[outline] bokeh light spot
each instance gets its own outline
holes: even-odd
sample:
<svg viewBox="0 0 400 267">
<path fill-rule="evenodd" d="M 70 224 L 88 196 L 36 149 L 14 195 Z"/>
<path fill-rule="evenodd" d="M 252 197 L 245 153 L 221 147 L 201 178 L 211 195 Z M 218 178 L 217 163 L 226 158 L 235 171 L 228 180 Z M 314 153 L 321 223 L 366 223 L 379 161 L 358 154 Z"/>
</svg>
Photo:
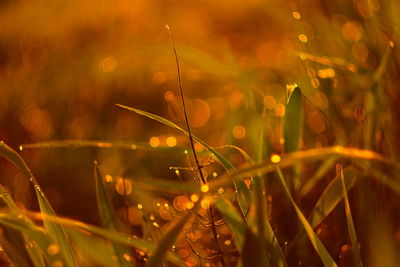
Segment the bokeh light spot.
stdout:
<svg viewBox="0 0 400 267">
<path fill-rule="evenodd" d="M 233 127 L 232 133 L 234 138 L 239 139 L 243 139 L 246 135 L 246 128 L 242 125 L 237 125 Z"/>
<path fill-rule="evenodd" d="M 103 72 L 107 73 L 112 72 L 116 69 L 117 65 L 117 60 L 113 57 L 108 57 L 103 59 L 101 64 L 102 70 Z"/>
</svg>

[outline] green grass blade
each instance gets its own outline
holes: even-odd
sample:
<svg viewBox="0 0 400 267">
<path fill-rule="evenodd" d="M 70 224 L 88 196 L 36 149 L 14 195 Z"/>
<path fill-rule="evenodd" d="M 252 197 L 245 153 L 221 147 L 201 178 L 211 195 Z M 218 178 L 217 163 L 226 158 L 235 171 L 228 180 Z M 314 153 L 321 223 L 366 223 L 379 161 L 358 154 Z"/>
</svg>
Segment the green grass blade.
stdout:
<svg viewBox="0 0 400 267">
<path fill-rule="evenodd" d="M 55 262 L 64 262 L 65 260 L 62 254 L 58 253 L 52 255 L 47 252 L 50 245 L 54 245 L 53 241 L 49 239 L 45 233 L 42 228 L 40 228 L 33 224 L 25 220 L 22 220 L 20 216 L 12 213 L 6 212 L 8 213 L 0 213 L 0 223 L 3 227 L 12 229 L 27 235 L 31 238 L 31 242 L 26 244 L 29 246 L 33 244 L 32 242 L 36 243 L 40 250 L 35 252 L 45 255 L 46 262 L 50 265 Z M 37 266 L 43 266 L 42 264 Z M 38 263 L 43 263 L 39 261 Z"/>
<path fill-rule="evenodd" d="M 309 179 L 307 181 L 301 189 L 299 193 L 300 197 L 303 197 L 307 195 L 322 178 L 332 169 L 337 161 L 337 157 L 331 157 L 333 158 L 329 158 L 323 162 L 313 176 Z"/>
<path fill-rule="evenodd" d="M 98 167 L 97 162 L 95 162 L 94 174 L 96 182 L 96 189 L 97 203 L 100 216 L 102 222 L 105 227 L 115 231 L 121 231 L 120 223 L 117 218 L 108 195 L 104 186 L 104 182 L 102 176 Z M 115 242 L 112 242 L 112 246 L 121 266 L 132 266 L 133 262 L 129 261 L 128 263 L 126 259 L 133 259 L 132 251 L 127 247 Z"/>
<path fill-rule="evenodd" d="M 341 164 L 340 167 L 340 178 L 342 187 L 343 197 L 345 205 L 345 210 L 348 230 L 351 242 L 353 254 L 355 262 L 355 266 L 357 267 L 361 267 L 363 266 L 358 245 L 357 238 L 352 215 L 347 192 L 348 190 L 346 186 L 343 172 Z"/>
<path fill-rule="evenodd" d="M 261 246 L 258 245 L 263 241 L 259 240 L 263 238 L 262 237 L 257 235 L 249 228 L 248 228 L 245 234 L 244 238 L 244 242 L 242 252 L 242 258 L 241 256 L 243 266 L 263 266 L 267 267 L 271 265 L 270 264 L 268 260 L 265 256 L 265 249 Z"/>
<path fill-rule="evenodd" d="M 154 251 L 157 247 L 156 243 L 149 242 L 145 240 L 137 238 L 118 232 L 88 224 L 73 219 L 63 218 L 41 213 L 25 211 L 25 214 L 32 219 L 41 220 L 45 220 L 57 222 L 66 227 L 70 227 L 80 229 L 115 242 L 130 246 L 142 251 L 149 252 Z M 166 253 L 166 259 L 172 263 L 178 266 L 182 266 L 182 260 L 178 256 L 171 252 Z M 0 212 L 0 219 L 2 215 Z"/>
<path fill-rule="evenodd" d="M 182 229 L 185 224 L 186 224 L 188 220 L 192 215 L 189 211 L 187 213 L 179 218 L 167 233 L 164 234 L 157 248 L 154 252 L 149 259 L 147 266 L 150 267 L 155 267 L 162 266 L 165 255 L 167 251 L 171 248 L 179 234 L 182 233 Z"/>
<path fill-rule="evenodd" d="M 293 198 L 286 183 L 282 173 L 280 169 L 276 168 L 280 181 L 286 194 L 293 206 L 295 210 L 297 215 L 301 222 L 314 248 L 321 259 L 324 265 L 324 266 L 328 267 L 337 266 L 331 256 L 328 252 L 323 244 L 320 240 L 307 220 L 304 215 L 298 207 Z"/>
<path fill-rule="evenodd" d="M 236 242 L 236 244 L 240 251 L 242 250 L 247 227 L 245 222 L 243 218 L 239 213 L 235 206 L 227 199 L 222 197 L 217 199 L 215 203 L 215 206 L 223 216 L 224 220 L 233 232 Z"/>
<path fill-rule="evenodd" d="M 302 134 L 302 95 L 301 91 L 299 87 L 295 87 L 292 92 L 288 92 L 288 98 L 286 106 L 285 116 L 284 131 L 284 140 L 285 152 L 289 153 L 291 152 L 298 151 L 300 147 L 300 142 Z"/>
<path fill-rule="evenodd" d="M 0 142 L 0 154 L 16 166 L 33 184 L 38 201 L 41 212 L 51 215 L 56 215 L 45 196 L 41 190 L 39 185 L 25 162 L 19 154 L 14 150 L 8 146 L 4 142 Z M 64 256 L 68 266 L 77 266 L 76 260 L 71 246 L 65 233 L 62 227 L 56 222 L 51 222 L 44 220 L 45 229 L 54 241 L 56 241 L 60 248 L 60 249 Z"/>
<path fill-rule="evenodd" d="M 25 245 L 25 242 L 21 233 L 13 229 L 3 226 L 2 230 L 2 234 L 0 236 L 0 241 L 1 247 L 3 252 L 5 252 L 10 261 L 14 266 L 21 267 L 29 266 L 31 265 L 28 259 L 29 257 L 26 250 L 24 249 Z"/>
<path fill-rule="evenodd" d="M 44 260 L 41 253 L 40 254 L 40 249 L 35 242 L 32 242 L 30 237 L 26 234 L 21 233 L 22 235 L 22 247 L 25 247 L 26 251 L 28 254 L 34 266 L 39 267 L 44 267 L 45 265 Z M 20 210 L 9 194 L 4 187 L 0 184 L 0 195 L 3 200 L 12 213 L 16 214 L 21 215 Z M 24 220 L 30 223 L 33 223 L 27 217 L 23 217 Z M 29 244 L 28 243 L 33 245 L 31 246 L 25 246 L 25 244 Z M 22 253 L 19 253 L 19 257 L 21 257 Z"/>
<path fill-rule="evenodd" d="M 241 209 L 243 216 L 248 212 L 250 203 L 251 195 L 249 190 L 244 182 L 240 180 L 233 183 L 237 192 L 239 205 Z M 143 111 L 138 109 L 123 105 L 117 104 L 117 106 L 134 112 L 138 114 L 159 122 L 170 127 L 178 130 L 182 132 L 188 136 L 188 132 L 174 123 L 160 116 Z M 194 140 L 195 140 L 201 144 L 209 151 L 214 155 L 221 164 L 228 172 L 234 169 L 234 166 L 224 157 L 214 149 L 206 143 L 200 139 L 195 136 L 192 136 Z"/>
<path fill-rule="evenodd" d="M 336 176 L 329 184 L 321 195 L 314 207 L 308 219 L 310 223 L 313 228 L 323 221 L 333 210 L 343 198 L 342 188 L 340 176 Z M 353 175 L 353 171 L 349 169 L 345 170 L 347 179 L 345 179 L 345 187 L 347 191 L 351 189 L 356 183 L 356 179 Z"/>
<path fill-rule="evenodd" d="M 107 243 L 102 240 L 87 233 L 71 228 L 67 228 L 66 230 L 69 236 L 74 243 L 77 249 L 85 260 L 91 259 L 90 260 L 89 264 L 99 266 L 119 266 L 120 261 L 114 260 L 113 257 L 114 252 L 110 248 Z M 129 258 L 129 256 L 125 257 L 133 264 L 133 258 Z"/>
<path fill-rule="evenodd" d="M 157 178 L 149 178 L 137 177 L 134 182 L 136 188 L 140 188 L 142 190 L 146 190 L 154 192 L 154 191 L 159 192 L 167 192 L 172 194 L 193 193 L 199 193 L 199 188 L 196 184 L 168 180 Z"/>
</svg>

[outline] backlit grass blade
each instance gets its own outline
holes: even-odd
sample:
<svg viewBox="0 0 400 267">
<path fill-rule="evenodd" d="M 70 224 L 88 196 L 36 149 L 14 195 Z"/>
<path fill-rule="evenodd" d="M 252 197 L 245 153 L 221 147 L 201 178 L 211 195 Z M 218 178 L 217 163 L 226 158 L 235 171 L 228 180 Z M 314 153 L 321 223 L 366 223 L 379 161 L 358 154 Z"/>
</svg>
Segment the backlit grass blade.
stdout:
<svg viewBox="0 0 400 267">
<path fill-rule="evenodd" d="M 314 207 L 308 219 L 312 227 L 316 227 L 320 223 L 328 216 L 343 198 L 343 191 L 340 176 L 336 176 L 329 184 L 321 195 Z M 345 170 L 346 176 L 345 183 L 345 187 L 347 191 L 351 189 L 356 183 L 356 179 L 353 175 L 353 171 L 349 169 Z"/>
<path fill-rule="evenodd" d="M 45 266 L 42 253 L 41 254 L 40 249 L 35 242 L 32 242 L 32 238 L 28 235 L 23 233 L 19 233 L 22 235 L 22 242 L 21 246 L 26 249 L 27 252 L 32 262 L 35 267 L 40 267 Z M 0 195 L 3 200 L 12 213 L 19 215 L 21 215 L 20 210 L 14 201 L 10 196 L 10 195 L 2 185 L 0 183 Z M 24 217 L 20 218 L 24 220 L 28 223 L 32 223 L 28 218 L 24 216 Z M 27 243 L 32 244 L 32 246 L 26 246 Z M 20 258 L 23 253 L 19 253 Z M 4 241 L 0 242 L 1 243 Z"/>
<path fill-rule="evenodd" d="M 247 227 L 245 222 L 240 214 L 236 208 L 227 198 L 221 197 L 216 200 L 215 206 L 223 216 L 224 220 L 233 232 L 236 242 L 237 247 L 241 251 L 243 247 L 245 234 L 246 234 L 246 229 Z"/>
<path fill-rule="evenodd" d="M 344 200 L 346 217 L 348 230 L 351 242 L 354 259 L 355 265 L 357 267 L 362 267 L 363 265 L 361 260 L 360 251 L 358 245 L 357 238 L 352 215 L 347 192 L 348 190 L 346 186 L 343 172 L 342 167 L 340 164 L 340 170 L 338 170 L 338 176 L 340 176 L 341 183 L 342 187 L 343 197 Z"/>
<path fill-rule="evenodd" d="M 265 177 L 261 174 L 253 177 L 252 181 L 253 197 L 253 206 L 255 210 L 255 214 L 249 218 L 250 226 L 251 227 L 255 224 L 258 237 L 257 239 L 259 243 L 257 246 L 261 248 L 262 258 L 266 258 L 269 265 L 280 267 L 287 266 L 287 264 L 275 234 L 272 228 L 267 214 L 271 212 L 267 205 L 267 197 L 265 194 L 266 186 Z M 263 162 L 268 154 L 267 147 L 265 144 L 265 123 L 264 119 L 266 115 L 266 109 L 264 106 L 263 112 L 258 121 L 256 126 L 258 135 L 258 139 L 255 143 L 258 145 L 257 152 L 257 162 Z M 252 160 L 247 162 L 251 164 Z"/>
<path fill-rule="evenodd" d="M 95 162 L 94 173 L 95 178 L 96 182 L 96 189 L 97 203 L 100 217 L 104 226 L 114 231 L 121 231 L 120 222 L 116 220 L 118 218 L 114 212 L 111 201 L 108 195 L 104 186 L 104 182 L 102 176 L 98 167 L 97 162 Z M 131 252 L 130 248 L 115 242 L 112 242 L 112 246 L 121 266 L 132 266 L 133 262 L 131 261 L 133 260 L 127 261 L 127 259 L 133 259 L 132 250 Z"/>
<path fill-rule="evenodd" d="M 271 266 L 269 261 L 265 256 L 266 252 L 264 248 L 258 245 L 263 241 L 261 241 L 262 237 L 256 234 L 249 228 L 247 228 L 247 230 L 244 236 L 244 242 L 242 252 L 242 258 L 241 256 L 243 266 L 264 266 L 266 267 Z"/>
<path fill-rule="evenodd" d="M 197 193 L 200 191 L 198 186 L 194 184 L 190 183 L 181 182 L 162 179 L 136 177 L 134 182 L 136 187 L 142 190 L 146 190 L 154 192 L 154 191 L 159 192 L 167 192 L 173 194 L 180 193 Z"/>
<path fill-rule="evenodd" d="M 391 166 L 396 166 L 387 160 L 381 155 L 373 151 L 352 148 L 348 148 L 340 146 L 336 146 L 334 147 L 319 148 L 299 151 L 288 154 L 279 158 L 277 162 L 272 162 L 268 160 L 260 163 L 256 163 L 224 175 L 214 182 L 210 184 L 210 190 L 215 192 L 219 188 L 227 185 L 234 181 L 240 180 L 245 177 L 275 172 L 277 166 L 278 167 L 283 168 L 292 166 L 296 164 L 300 161 L 305 162 L 311 162 L 321 160 L 335 156 L 340 157 L 354 159 L 372 160 L 385 163 Z"/>
<path fill-rule="evenodd" d="M 288 86 L 287 90 L 288 92 L 288 98 L 285 111 L 284 132 L 284 144 L 286 153 L 294 152 L 300 150 L 300 142 L 302 137 L 303 127 L 303 116 L 302 93 L 299 87 L 295 86 Z M 292 170 L 292 174 L 293 176 L 291 185 L 294 192 L 298 190 L 300 186 L 300 165 L 295 165 Z"/>
<path fill-rule="evenodd" d="M 16 166 L 33 184 L 34 188 L 41 212 L 51 215 L 56 215 L 45 196 L 41 190 L 39 185 L 27 165 L 19 154 L 14 150 L 8 146 L 4 142 L 0 142 L 0 154 Z M 55 221 L 51 221 L 44 220 L 44 225 L 47 232 L 50 236 L 59 246 L 61 251 L 65 258 L 66 262 L 69 266 L 77 266 L 76 260 L 73 251 L 63 228 Z"/>
<path fill-rule="evenodd" d="M 330 267 L 337 266 L 336 264 L 328 252 L 323 244 L 320 240 L 307 220 L 304 215 L 298 207 L 293 198 L 288 187 L 281 171 L 278 167 L 276 168 L 278 175 L 279 179 L 281 183 L 285 193 L 289 199 L 294 208 L 296 213 L 304 228 L 314 248 L 321 259 L 325 267 Z"/>
<path fill-rule="evenodd" d="M 28 260 L 28 256 L 25 254 L 28 252 L 23 249 L 25 245 L 20 233 L 12 229 L 7 228 L 3 228 L 0 237 L 0 243 L 3 253 L 5 252 L 7 256 L 11 262 L 14 266 L 22 266 L 20 267 L 31 266 Z"/>
<path fill-rule="evenodd" d="M 25 220 L 21 220 L 20 215 L 15 214 L 7 212 L 8 213 L 0 212 L 0 225 L 6 228 L 14 229 L 15 230 L 30 237 L 31 237 L 31 242 L 35 242 L 40 249 L 35 252 L 41 255 L 45 255 L 46 260 L 50 265 L 56 262 L 61 263 L 65 261 L 62 254 L 58 253 L 48 253 L 49 246 L 55 246 L 52 240 L 49 239 L 43 229 Z M 35 266 L 43 266 L 43 262 L 38 259 L 38 261 L 33 261 L 34 264 L 38 264 Z M 32 244 L 30 243 L 25 244 L 29 246 Z"/>
<path fill-rule="evenodd" d="M 309 179 L 307 181 L 301 189 L 299 193 L 300 197 L 303 197 L 307 195 L 322 178 L 332 169 L 337 161 L 337 157 L 333 157 L 325 160 L 319 167 L 313 176 Z"/>
<path fill-rule="evenodd" d="M 190 212 L 186 212 L 178 221 L 174 222 L 174 224 L 162 237 L 159 244 L 158 244 L 157 248 L 153 253 L 149 259 L 147 266 L 150 267 L 158 267 L 163 265 L 164 258 L 167 251 L 171 248 L 179 234 L 182 233 L 182 229 L 192 215 Z"/>
<path fill-rule="evenodd" d="M 233 183 L 237 192 L 239 205 L 241 209 L 243 216 L 248 212 L 251 195 L 249 190 L 246 185 L 243 181 L 238 180 Z M 118 104 L 116 105 L 120 107 L 134 112 L 138 114 L 159 122 L 172 128 L 174 128 L 182 132 L 188 136 L 188 132 L 174 123 L 160 116 L 153 114 L 134 108 L 123 105 Z M 209 151 L 215 156 L 220 163 L 228 172 L 233 170 L 234 166 L 224 157 L 214 149 L 206 143 L 200 139 L 195 136 L 192 136 L 194 140 L 195 140 L 201 144 Z"/>
<path fill-rule="evenodd" d="M 167 152 L 184 153 L 184 148 L 175 147 L 173 148 L 160 146 L 156 148 L 149 146 L 151 145 L 119 141 L 111 141 L 89 140 L 57 140 L 53 141 L 25 144 L 21 144 L 20 149 L 29 149 L 44 148 L 48 149 L 59 148 L 84 148 L 89 147 L 104 149 L 123 149 L 130 150 L 153 151 L 160 151 Z"/>
<path fill-rule="evenodd" d="M 90 234 L 86 233 L 82 231 L 71 228 L 66 228 L 68 235 L 71 239 L 79 252 L 82 256 L 89 264 L 99 266 L 123 266 L 125 260 L 126 263 L 125 266 L 129 266 L 126 261 L 132 262 L 130 266 L 134 266 L 134 259 L 127 254 L 122 262 L 120 258 L 118 262 L 112 258 L 115 256 L 111 247 L 103 240 Z"/>
<path fill-rule="evenodd" d="M 26 211 L 24 213 L 32 219 L 39 220 L 45 220 L 57 222 L 66 227 L 71 227 L 83 230 L 95 235 L 103 237 L 108 240 L 113 241 L 136 248 L 137 249 L 146 252 L 146 253 L 154 251 L 157 247 L 155 243 L 144 240 L 143 239 L 135 238 L 129 235 L 107 229 L 84 223 L 80 221 L 75 220 L 66 218 L 56 217 L 51 215 L 34 212 Z M 169 251 L 166 255 L 166 259 L 172 263 L 178 266 L 182 266 L 182 260 L 175 254 Z M 2 215 L 0 212 L 0 219 Z"/>
</svg>

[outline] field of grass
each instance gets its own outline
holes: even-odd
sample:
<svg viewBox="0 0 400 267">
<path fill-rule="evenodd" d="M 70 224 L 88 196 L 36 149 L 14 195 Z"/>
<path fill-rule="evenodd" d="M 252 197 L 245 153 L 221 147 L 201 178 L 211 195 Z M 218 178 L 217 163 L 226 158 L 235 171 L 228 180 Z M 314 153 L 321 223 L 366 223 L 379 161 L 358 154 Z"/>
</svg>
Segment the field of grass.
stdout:
<svg viewBox="0 0 400 267">
<path fill-rule="evenodd" d="M 88 1 L 3 1 L 0 7 L 0 266 L 202 266 L 206 267 L 249 266 L 348 266 L 395 267 L 400 265 L 400 141 L 400 82 L 399 19 L 400 3 L 396 0 L 310 0 L 298 1 L 280 0 L 218 1 L 134 0 Z"/>
</svg>

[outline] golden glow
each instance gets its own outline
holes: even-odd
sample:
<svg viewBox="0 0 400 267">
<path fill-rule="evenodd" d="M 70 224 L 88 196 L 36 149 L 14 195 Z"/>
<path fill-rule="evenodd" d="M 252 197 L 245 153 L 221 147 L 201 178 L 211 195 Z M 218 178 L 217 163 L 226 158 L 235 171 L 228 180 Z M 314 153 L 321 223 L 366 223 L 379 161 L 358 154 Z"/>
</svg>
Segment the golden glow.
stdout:
<svg viewBox="0 0 400 267">
<path fill-rule="evenodd" d="M 186 196 L 182 195 L 178 195 L 180 196 L 175 197 L 173 201 L 173 205 L 176 210 L 178 211 L 182 211 L 187 209 L 187 205 L 189 201 L 189 200 Z"/>
<path fill-rule="evenodd" d="M 209 191 L 209 186 L 206 184 L 201 185 L 201 189 L 200 187 L 201 192 L 205 193 Z"/>
<path fill-rule="evenodd" d="M 160 139 L 157 137 L 151 137 L 149 141 L 150 145 L 153 147 L 158 147 L 160 144 Z"/>
<path fill-rule="evenodd" d="M 299 36 L 298 37 L 301 42 L 306 43 L 308 42 L 308 39 L 306 35 L 304 34 L 299 34 Z"/>
<path fill-rule="evenodd" d="M 143 209 L 143 205 L 139 203 L 137 206 L 139 210 Z"/>
<path fill-rule="evenodd" d="M 107 175 L 104 176 L 104 180 L 107 182 L 112 182 L 113 181 L 113 177 L 112 176 L 107 174 Z"/>
<path fill-rule="evenodd" d="M 276 106 L 274 110 L 276 116 L 279 117 L 284 117 L 285 115 L 285 111 L 286 109 L 284 105 L 283 104 L 280 104 L 276 105 Z"/>
<path fill-rule="evenodd" d="M 276 101 L 274 97 L 269 95 L 264 97 L 264 104 L 266 108 L 271 110 L 275 108 L 276 104 Z"/>
<path fill-rule="evenodd" d="M 57 255 L 60 251 L 60 249 L 58 245 L 56 244 L 50 244 L 47 249 L 47 253 L 50 255 Z"/>
<path fill-rule="evenodd" d="M 344 38 L 345 39 L 350 42 L 354 43 L 358 41 L 362 38 L 363 34 L 363 30 L 361 25 L 358 22 L 354 21 L 349 21 L 343 25 L 341 30 Z"/>
<path fill-rule="evenodd" d="M 292 13 L 293 18 L 297 19 L 298 20 L 302 19 L 301 18 L 301 14 L 299 12 L 295 11 L 293 12 Z"/>
<path fill-rule="evenodd" d="M 167 78 L 166 74 L 163 72 L 158 72 L 154 73 L 154 74 L 152 79 L 154 84 L 158 85 L 162 84 L 166 82 Z"/>
<path fill-rule="evenodd" d="M 272 163 L 279 163 L 281 161 L 281 157 L 277 154 L 272 154 L 274 155 L 271 155 L 270 159 Z"/>
<path fill-rule="evenodd" d="M 328 69 L 322 69 L 318 70 L 318 73 L 317 71 L 319 77 L 323 79 L 330 78 L 331 78 L 335 77 L 335 73 L 334 69 L 330 68 L 326 68 Z"/>
<path fill-rule="evenodd" d="M 116 69 L 117 65 L 117 62 L 115 58 L 113 57 L 108 57 L 102 60 L 101 68 L 102 66 L 102 71 L 106 73 L 112 72 Z"/>
<path fill-rule="evenodd" d="M 243 139 L 246 135 L 246 128 L 242 125 L 237 125 L 233 127 L 232 133 L 234 138 L 239 139 Z"/>
<path fill-rule="evenodd" d="M 116 190 L 119 194 L 123 195 L 127 195 L 131 194 L 132 190 L 132 186 L 131 181 L 123 178 L 118 178 L 117 182 L 116 183 Z"/>
<path fill-rule="evenodd" d="M 171 136 L 169 136 L 168 138 L 167 136 L 166 142 L 167 146 L 172 147 L 176 146 L 177 142 L 177 139 L 175 137 Z"/>
<path fill-rule="evenodd" d="M 192 202 L 197 202 L 199 200 L 199 196 L 196 194 L 192 194 L 190 198 Z"/>
</svg>

